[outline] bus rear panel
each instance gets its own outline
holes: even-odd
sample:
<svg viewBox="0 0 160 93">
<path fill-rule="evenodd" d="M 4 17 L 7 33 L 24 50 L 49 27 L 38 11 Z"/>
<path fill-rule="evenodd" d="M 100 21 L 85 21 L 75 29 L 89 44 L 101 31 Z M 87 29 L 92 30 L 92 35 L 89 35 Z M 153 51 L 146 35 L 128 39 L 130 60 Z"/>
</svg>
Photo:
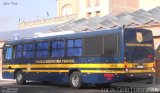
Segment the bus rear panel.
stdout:
<svg viewBox="0 0 160 93">
<path fill-rule="evenodd" d="M 152 32 L 150 30 L 142 29 L 127 29 L 125 30 L 124 31 L 124 40 L 125 44 L 124 59 L 126 65 L 125 69 L 126 69 L 130 78 L 153 78 L 154 72 L 155 72 L 154 67 L 155 66 L 154 59 L 155 55 L 154 51 L 153 38 Z"/>
</svg>

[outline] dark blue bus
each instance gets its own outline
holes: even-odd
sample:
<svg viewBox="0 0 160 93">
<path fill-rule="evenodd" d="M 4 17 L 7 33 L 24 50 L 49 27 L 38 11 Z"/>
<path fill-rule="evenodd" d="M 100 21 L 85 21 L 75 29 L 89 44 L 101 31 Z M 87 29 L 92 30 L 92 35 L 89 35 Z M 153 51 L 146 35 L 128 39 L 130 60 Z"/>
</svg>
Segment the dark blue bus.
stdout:
<svg viewBox="0 0 160 93">
<path fill-rule="evenodd" d="M 28 39 L 9 41 L 5 42 L 3 49 L 3 79 L 16 79 L 18 84 L 25 84 L 27 80 L 40 81 L 48 81 L 60 84 L 70 84 L 74 88 L 79 88 L 86 84 L 105 85 L 109 85 L 114 82 L 123 81 L 126 79 L 135 78 L 152 78 L 155 72 L 154 67 L 154 53 L 153 36 L 151 31 L 149 30 L 137 28 L 116 28 L 118 29 L 104 30 L 102 31 L 84 32 L 72 34 L 43 37 Z"/>
</svg>

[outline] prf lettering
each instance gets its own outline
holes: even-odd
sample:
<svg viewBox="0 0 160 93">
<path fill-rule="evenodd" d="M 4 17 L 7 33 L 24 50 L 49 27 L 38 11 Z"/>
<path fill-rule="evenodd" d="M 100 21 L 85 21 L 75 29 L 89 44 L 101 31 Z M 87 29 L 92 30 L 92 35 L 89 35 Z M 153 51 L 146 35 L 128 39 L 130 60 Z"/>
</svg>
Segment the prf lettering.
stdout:
<svg viewBox="0 0 160 93">
<path fill-rule="evenodd" d="M 54 64 L 61 63 L 75 63 L 73 59 L 69 59 L 65 60 L 36 60 L 36 63 L 56 63 Z"/>
</svg>

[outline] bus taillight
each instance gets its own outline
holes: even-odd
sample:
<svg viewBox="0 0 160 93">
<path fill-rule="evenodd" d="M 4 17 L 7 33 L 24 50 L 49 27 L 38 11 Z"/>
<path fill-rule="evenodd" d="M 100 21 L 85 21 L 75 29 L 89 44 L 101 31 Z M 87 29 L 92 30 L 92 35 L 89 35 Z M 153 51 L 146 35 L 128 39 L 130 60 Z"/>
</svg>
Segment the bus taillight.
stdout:
<svg viewBox="0 0 160 93">
<path fill-rule="evenodd" d="M 153 66 L 154 69 L 156 66 L 154 61 Z"/>
<path fill-rule="evenodd" d="M 148 54 L 147 57 L 148 58 L 152 58 L 155 57 L 151 54 Z"/>
<path fill-rule="evenodd" d="M 129 71 L 128 68 L 127 64 L 128 63 L 124 62 L 125 71 L 128 72 Z"/>
<path fill-rule="evenodd" d="M 108 80 L 112 80 L 114 76 L 114 74 L 104 74 L 104 77 Z"/>
<path fill-rule="evenodd" d="M 153 64 L 152 71 L 155 72 L 156 68 L 156 63 L 154 62 Z"/>
</svg>

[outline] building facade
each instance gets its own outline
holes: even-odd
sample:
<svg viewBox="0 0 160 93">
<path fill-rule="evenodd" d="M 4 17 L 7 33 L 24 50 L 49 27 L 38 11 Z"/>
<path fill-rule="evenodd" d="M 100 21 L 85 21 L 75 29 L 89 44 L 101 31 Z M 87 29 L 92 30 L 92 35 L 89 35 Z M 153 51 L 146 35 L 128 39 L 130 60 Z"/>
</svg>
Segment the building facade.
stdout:
<svg viewBox="0 0 160 93">
<path fill-rule="evenodd" d="M 135 11 L 139 9 L 149 10 L 158 6 L 160 6 L 160 0 L 109 0 L 109 12 L 115 15 L 121 13 L 122 12 L 126 12 L 124 11 L 128 12 L 132 12 Z"/>
<path fill-rule="evenodd" d="M 47 25 L 58 24 L 66 22 L 72 19 L 90 18 L 92 17 L 99 16 L 101 17 L 109 14 L 116 15 L 122 12 L 131 12 L 135 11 L 139 9 L 149 10 L 158 6 L 160 6 L 160 0 L 57 0 L 57 17 L 48 19 L 36 20 L 34 20 L 30 22 L 22 22 L 19 24 L 19 28 L 21 29 L 26 28 L 30 28 L 34 27 Z"/>
<path fill-rule="evenodd" d="M 125 11 L 130 12 L 137 11 L 135 10 L 141 9 L 148 10 L 158 6 L 160 6 L 160 0 L 57 0 L 57 5 L 58 9 L 57 14 L 58 17 L 70 15 L 77 14 L 78 17 L 81 18 L 88 18 L 96 16 L 104 16 L 110 14 L 111 14 L 115 15 Z"/>
<path fill-rule="evenodd" d="M 64 16 L 78 14 L 76 15 L 80 18 L 88 18 L 96 16 L 102 16 L 108 14 L 109 14 L 109 0 L 64 0 L 66 1 L 62 0 L 57 0 L 57 7 L 58 11 L 57 12 L 57 16 Z"/>
</svg>

